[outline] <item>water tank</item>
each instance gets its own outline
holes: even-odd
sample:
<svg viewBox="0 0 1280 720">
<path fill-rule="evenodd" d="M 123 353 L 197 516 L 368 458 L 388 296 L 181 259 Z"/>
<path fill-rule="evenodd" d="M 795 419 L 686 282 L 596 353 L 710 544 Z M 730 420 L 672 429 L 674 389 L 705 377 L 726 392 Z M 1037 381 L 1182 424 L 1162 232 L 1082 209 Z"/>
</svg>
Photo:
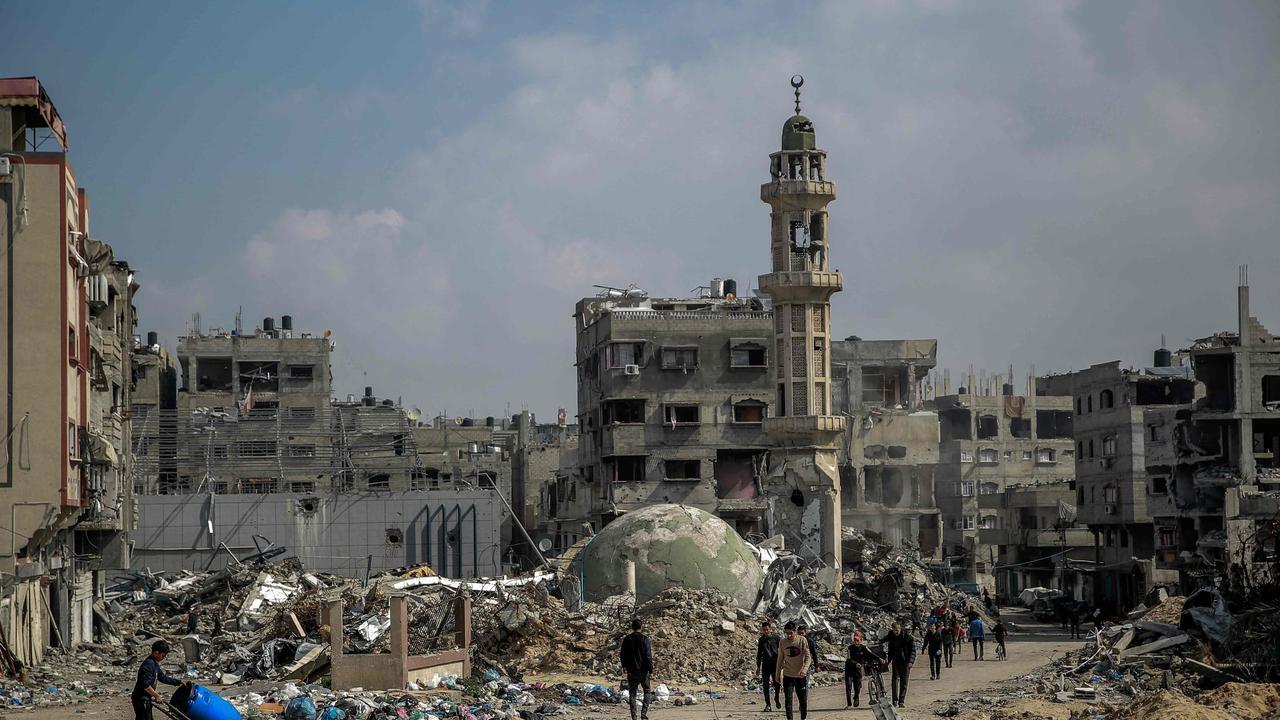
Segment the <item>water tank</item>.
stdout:
<svg viewBox="0 0 1280 720">
<path fill-rule="evenodd" d="M 1006 396 L 1012 396 L 1014 393 L 1014 387 L 1012 383 L 1002 383 L 1002 394 Z"/>
<path fill-rule="evenodd" d="M 474 426 L 475 422 L 473 418 L 467 417 L 462 420 L 462 427 L 470 427 Z"/>
<path fill-rule="evenodd" d="M 158 332 L 154 331 L 149 331 L 147 334 L 147 347 L 153 347 L 159 344 L 159 339 Z"/>
<path fill-rule="evenodd" d="M 366 386 L 364 396 L 362 399 L 363 406 L 372 406 L 376 405 L 376 398 L 373 394 L 373 386 Z"/>
<path fill-rule="evenodd" d="M 280 319 L 280 326 L 282 330 L 290 331 L 293 330 L 293 326 L 292 319 L 291 315 L 282 315 Z"/>
<path fill-rule="evenodd" d="M 1170 350 L 1162 347 L 1156 350 L 1154 354 L 1154 367 L 1171 367 L 1172 363 L 1172 354 Z"/>
<path fill-rule="evenodd" d="M 173 693 L 169 704 L 193 720 L 240 720 L 241 714 L 227 701 L 201 685 L 194 684 L 190 686 L 182 686 Z"/>
<path fill-rule="evenodd" d="M 263 319 L 262 327 L 264 334 L 268 336 L 273 336 L 275 331 L 275 322 L 273 317 L 267 317 Z"/>
<path fill-rule="evenodd" d="M 723 279 L 716 277 L 711 280 L 710 285 L 710 293 L 712 298 L 722 298 L 725 294 L 725 282 Z"/>
<path fill-rule="evenodd" d="M 963 395 L 967 394 L 967 387 L 962 385 L 958 387 L 958 391 L 957 391 L 959 395 Z"/>
<path fill-rule="evenodd" d="M 373 397 L 373 386 L 366 386 L 364 396 L 367 397 Z"/>
<path fill-rule="evenodd" d="M 733 279 L 725 279 L 723 285 L 723 297 L 737 297 L 737 290 L 736 281 Z"/>
<path fill-rule="evenodd" d="M 468 450 L 471 455 L 479 454 L 479 443 L 475 442 L 468 443 Z"/>
<path fill-rule="evenodd" d="M 485 420 L 485 425 L 488 427 L 495 427 L 495 417 L 491 416 L 487 416 Z"/>
<path fill-rule="evenodd" d="M 381 404 L 387 407 L 395 407 L 395 401 L 390 399 L 384 399 Z"/>
</svg>

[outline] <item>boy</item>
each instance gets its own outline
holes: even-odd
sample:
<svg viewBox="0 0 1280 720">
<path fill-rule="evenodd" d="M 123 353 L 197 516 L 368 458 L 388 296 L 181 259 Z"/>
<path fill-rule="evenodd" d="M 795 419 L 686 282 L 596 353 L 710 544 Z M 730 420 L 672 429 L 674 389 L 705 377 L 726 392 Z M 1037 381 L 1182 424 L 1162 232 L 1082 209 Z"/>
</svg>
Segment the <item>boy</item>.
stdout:
<svg viewBox="0 0 1280 720">
<path fill-rule="evenodd" d="M 157 640 L 152 646 L 150 655 L 144 660 L 139 668 L 136 681 L 130 698 L 135 714 L 135 720 L 153 720 L 152 707 L 153 703 L 165 703 L 164 699 L 155 689 L 157 681 L 169 685 L 177 686 L 182 684 L 182 681 L 166 674 L 159 664 L 167 657 L 171 649 L 165 640 Z"/>
<path fill-rule="evenodd" d="M 765 621 L 762 625 L 758 642 L 756 664 L 761 680 L 764 696 L 766 712 L 771 710 L 770 697 L 770 690 L 772 684 L 773 700 L 773 705 L 781 709 L 780 685 L 773 681 L 779 653 L 780 639 L 774 630 L 773 624 L 769 621 Z"/>
<path fill-rule="evenodd" d="M 630 712 L 632 720 L 637 720 L 637 689 L 643 689 L 643 699 L 641 705 L 640 720 L 648 720 L 650 682 L 649 677 L 654 668 L 651 640 L 641 632 L 642 624 L 638 617 L 632 620 L 632 632 L 623 639 L 620 650 L 620 662 L 626 674 L 626 680 L 629 697 Z"/>
<path fill-rule="evenodd" d="M 784 627 L 785 637 L 780 643 L 778 658 L 775 673 L 775 681 L 781 683 L 785 697 L 785 710 L 787 719 L 792 720 L 792 702 L 793 692 L 797 699 L 801 720 L 807 720 L 807 680 L 812 661 L 808 641 L 797 633 L 797 628 L 794 622 L 788 622 Z"/>
</svg>

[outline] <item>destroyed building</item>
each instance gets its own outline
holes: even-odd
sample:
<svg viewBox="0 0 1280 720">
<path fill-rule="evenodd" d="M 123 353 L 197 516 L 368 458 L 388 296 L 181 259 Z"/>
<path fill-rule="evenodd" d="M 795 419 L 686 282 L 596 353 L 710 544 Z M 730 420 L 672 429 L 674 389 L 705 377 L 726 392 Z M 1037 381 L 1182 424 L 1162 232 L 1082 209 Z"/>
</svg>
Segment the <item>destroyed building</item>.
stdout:
<svg viewBox="0 0 1280 720">
<path fill-rule="evenodd" d="M 1033 542 L 1039 544 L 1083 543 L 1084 539 L 1078 532 L 1064 536 L 1042 532 L 1075 523 L 1069 512 L 1061 511 L 1054 492 L 1016 493 L 1017 502 L 1043 503 L 1011 512 L 1009 488 L 1069 484 L 1075 476 L 1071 397 L 1035 394 L 1015 395 L 1012 383 L 998 377 L 975 388 L 976 379 L 971 373 L 957 393 L 934 398 L 940 421 L 939 465 L 936 474 L 937 500 L 943 514 L 944 562 L 954 581 L 976 582 L 998 593 L 1014 596 L 1023 588 L 1005 586 L 1004 582 L 1017 582 L 1021 576 L 1014 574 L 997 575 L 997 568 L 1008 565 L 1016 550 Z"/>
<path fill-rule="evenodd" d="M 313 569 L 353 575 L 425 562 L 441 575 L 456 577 L 500 574 L 503 570 L 503 526 L 511 516 L 493 490 L 482 483 L 467 483 L 462 475 L 446 484 L 432 477 L 415 444 L 416 417 L 392 400 L 379 400 L 367 386 L 363 397 L 336 401 L 331 396 L 330 339 L 294 330 L 291 316 L 283 316 L 278 328 L 271 317 L 253 332 L 193 329 L 179 341 L 178 356 L 183 375 L 174 410 L 149 409 L 133 418 L 134 425 L 159 432 L 157 461 L 139 466 L 137 485 L 141 488 L 135 566 L 168 570 L 205 567 L 217 554 L 254 554 L 268 547 L 284 547 Z M 172 446 L 174 471 L 169 475 L 164 458 Z"/>
<path fill-rule="evenodd" d="M 0 411 L 5 460 L 0 475 L 0 507 L 6 508 L 5 539 L 0 546 L 0 622 L 16 659 L 33 666 L 39 664 L 49 644 L 65 647 L 95 639 L 95 601 L 102 598 L 107 574 L 129 566 L 129 546 L 125 538 L 133 526 L 129 428 L 125 420 L 129 404 L 136 282 L 129 265 L 115 256 L 111 247 L 91 236 L 88 192 L 79 186 L 69 160 L 66 127 L 45 89 L 35 77 L 0 78 L 0 248 L 0 276 L 8 278 L 0 334 L 7 349 L 0 357 L 5 399 Z"/>
<path fill-rule="evenodd" d="M 1076 445 L 1076 503 L 1079 521 L 1090 529 L 1093 567 L 1081 566 L 1092 578 L 1091 601 L 1121 608 L 1132 607 L 1154 586 L 1175 584 L 1178 579 L 1177 525 L 1184 512 L 1191 518 L 1197 503 L 1188 466 L 1180 478 L 1175 475 L 1177 429 L 1190 414 L 1197 387 L 1190 367 L 1172 366 L 1169 350 L 1156 350 L 1153 366 L 1139 369 L 1121 369 L 1119 361 L 1097 364 L 1085 370 L 1039 378 L 1037 387 L 1044 393 L 1072 397 L 1074 438 Z"/>
<path fill-rule="evenodd" d="M 744 534 L 765 532 L 765 506 L 760 497 L 759 475 L 768 443 L 761 426 L 769 413 L 772 394 L 768 360 L 772 318 L 759 299 L 738 297 L 735 281 L 714 281 L 705 297 L 679 299 L 651 298 L 638 290 L 605 290 L 598 296 L 581 300 L 576 306 L 579 446 L 578 471 L 568 484 L 567 495 L 586 499 L 587 520 L 598 530 L 619 514 L 655 503 L 685 504 L 718 515 Z"/>
<path fill-rule="evenodd" d="M 1155 351 L 1152 367 L 1122 370 L 1117 362 L 1100 364 L 1078 372 L 1041 378 L 1040 386 L 1048 392 L 1071 394 L 1074 400 L 1077 453 L 1077 501 L 1081 519 L 1092 531 L 1095 550 L 1095 602 L 1122 609 L 1138 603 L 1153 586 L 1177 586 L 1189 592 L 1212 580 L 1229 576 L 1231 566 L 1244 568 L 1275 555 L 1274 504 L 1267 501 L 1280 487 L 1280 344 L 1249 311 L 1249 288 L 1243 277 L 1238 290 L 1238 331 L 1201 339 L 1176 355 L 1163 347 Z"/>
<path fill-rule="evenodd" d="M 939 421 L 935 410 L 926 406 L 928 374 L 936 366 L 937 340 L 867 340 L 851 337 L 831 343 L 832 397 L 834 412 L 848 417 L 848 426 L 840 440 L 841 512 L 844 525 L 875 532 L 888 544 L 917 546 L 923 557 L 932 558 L 940 554 L 942 535 L 940 512 L 935 499 L 934 474 L 938 459 Z"/>
</svg>

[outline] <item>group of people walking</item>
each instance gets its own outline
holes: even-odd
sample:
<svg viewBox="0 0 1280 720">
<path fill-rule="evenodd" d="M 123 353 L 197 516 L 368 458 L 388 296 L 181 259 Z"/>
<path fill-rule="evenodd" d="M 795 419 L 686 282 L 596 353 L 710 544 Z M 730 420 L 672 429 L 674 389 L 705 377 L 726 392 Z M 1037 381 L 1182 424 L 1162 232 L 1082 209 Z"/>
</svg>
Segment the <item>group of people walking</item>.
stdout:
<svg viewBox="0 0 1280 720">
<path fill-rule="evenodd" d="M 940 679 L 943 668 L 951 668 L 957 651 L 967 638 L 971 645 L 974 661 L 985 660 L 985 643 L 989 628 L 977 611 L 970 611 L 964 619 L 944 605 L 933 611 L 925 621 L 925 631 L 919 646 L 901 622 L 894 622 L 886 635 L 878 640 L 879 648 L 868 647 L 861 632 L 853 632 L 844 663 L 846 708 L 860 707 L 864 679 L 889 669 L 892 705 L 905 708 L 910 674 L 918 654 L 928 655 L 931 681 Z M 809 682 L 816 668 L 818 652 L 814 635 L 802 624 L 787 621 L 780 636 L 770 620 L 761 625 L 755 662 L 764 698 L 765 711 L 785 709 L 786 719 L 791 720 L 797 708 L 801 720 L 807 720 Z M 640 619 L 632 622 L 632 631 L 621 643 L 620 660 L 625 673 L 632 720 L 648 720 L 650 684 L 649 677 L 654 668 L 651 641 L 643 633 Z M 1002 656 L 1007 635 L 1004 624 L 998 620 L 990 630 Z"/>
</svg>

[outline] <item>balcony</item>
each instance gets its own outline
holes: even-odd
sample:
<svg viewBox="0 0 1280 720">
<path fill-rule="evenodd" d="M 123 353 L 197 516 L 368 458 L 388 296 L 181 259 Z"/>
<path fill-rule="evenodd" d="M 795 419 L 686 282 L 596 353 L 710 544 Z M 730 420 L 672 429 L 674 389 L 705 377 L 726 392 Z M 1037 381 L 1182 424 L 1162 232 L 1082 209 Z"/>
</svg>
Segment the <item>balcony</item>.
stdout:
<svg viewBox="0 0 1280 720">
<path fill-rule="evenodd" d="M 1005 528 L 981 528 L 978 532 L 978 540 L 981 545 L 1006 545 L 1011 544 L 1011 532 Z"/>
<path fill-rule="evenodd" d="M 645 442 L 645 424 L 616 424 L 605 426 L 602 433 L 602 447 L 601 452 L 602 456 L 640 454 L 644 452 Z"/>
<path fill-rule="evenodd" d="M 1003 509 L 1008 505 L 1005 493 L 993 493 L 991 494 L 980 494 L 978 497 L 978 507 L 981 509 Z"/>
<path fill-rule="evenodd" d="M 1086 528 L 1067 528 L 1061 531 L 1053 529 L 1023 530 L 1022 544 L 1029 547 L 1048 548 L 1062 547 L 1065 542 L 1065 547 L 1088 547 L 1093 545 L 1092 533 Z"/>
</svg>

